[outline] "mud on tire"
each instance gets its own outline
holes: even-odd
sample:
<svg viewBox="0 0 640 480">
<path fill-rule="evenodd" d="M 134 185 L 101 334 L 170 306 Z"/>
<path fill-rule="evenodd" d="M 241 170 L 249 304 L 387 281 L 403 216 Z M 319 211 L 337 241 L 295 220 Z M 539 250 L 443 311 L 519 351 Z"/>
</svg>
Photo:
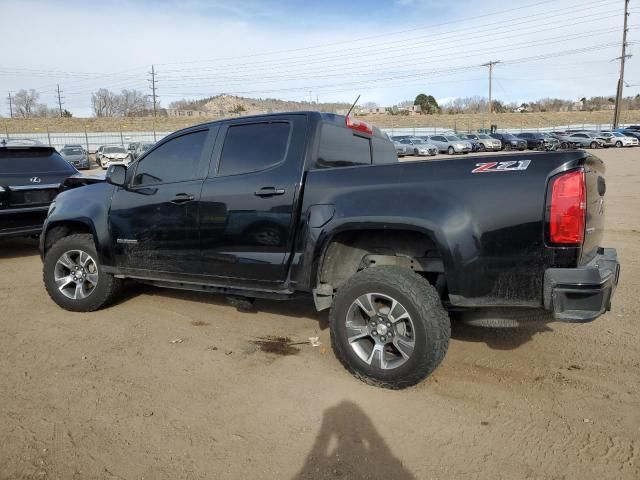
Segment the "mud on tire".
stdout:
<svg viewBox="0 0 640 480">
<path fill-rule="evenodd" d="M 425 279 L 409 269 L 393 266 L 382 266 L 362 270 L 349 279 L 338 291 L 334 299 L 330 316 L 331 341 L 334 352 L 344 367 L 356 377 L 368 384 L 391 389 L 401 389 L 417 384 L 435 370 L 446 354 L 451 332 L 450 320 L 440 301 L 437 291 Z"/>
<path fill-rule="evenodd" d="M 47 292 L 53 301 L 63 308 L 70 311 L 87 312 L 99 309 L 113 301 L 121 288 L 122 280 L 104 272 L 98 261 L 98 257 L 92 236 L 88 234 L 77 234 L 62 238 L 53 245 L 46 253 L 43 269 L 43 279 Z M 78 274 L 79 281 L 72 280 L 75 270 L 84 268 L 85 277 Z M 76 294 L 73 287 L 82 282 L 83 278 L 88 278 Z"/>
</svg>

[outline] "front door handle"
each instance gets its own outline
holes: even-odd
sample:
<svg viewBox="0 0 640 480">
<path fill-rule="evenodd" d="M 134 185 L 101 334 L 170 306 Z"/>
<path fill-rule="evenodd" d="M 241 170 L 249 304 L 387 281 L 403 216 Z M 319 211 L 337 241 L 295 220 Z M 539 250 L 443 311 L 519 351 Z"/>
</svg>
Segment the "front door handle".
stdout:
<svg viewBox="0 0 640 480">
<path fill-rule="evenodd" d="M 259 190 L 254 192 L 254 195 L 261 197 L 267 197 L 279 195 L 283 195 L 285 192 L 285 190 L 280 188 L 272 187 L 263 187 Z"/>
<path fill-rule="evenodd" d="M 173 200 L 171 200 L 171 203 L 179 205 L 180 204 L 182 204 L 190 202 L 194 200 L 194 195 L 182 193 L 180 193 L 175 196 Z"/>
</svg>

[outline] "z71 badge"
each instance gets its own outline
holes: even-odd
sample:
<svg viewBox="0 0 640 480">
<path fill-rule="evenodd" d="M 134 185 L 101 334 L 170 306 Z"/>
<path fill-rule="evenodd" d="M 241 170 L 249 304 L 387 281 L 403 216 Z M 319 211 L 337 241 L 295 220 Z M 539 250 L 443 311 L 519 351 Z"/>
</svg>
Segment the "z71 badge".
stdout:
<svg viewBox="0 0 640 480">
<path fill-rule="evenodd" d="M 522 171 L 527 169 L 531 162 L 531 160 L 522 160 L 518 161 L 491 162 L 483 163 L 477 163 L 475 168 L 471 173 L 505 172 L 514 171 Z"/>
</svg>

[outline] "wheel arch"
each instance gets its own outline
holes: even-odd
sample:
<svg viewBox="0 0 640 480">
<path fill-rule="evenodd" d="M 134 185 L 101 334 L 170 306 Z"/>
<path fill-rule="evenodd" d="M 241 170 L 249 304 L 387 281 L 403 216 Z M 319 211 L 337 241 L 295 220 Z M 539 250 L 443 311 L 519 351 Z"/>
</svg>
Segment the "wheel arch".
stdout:
<svg viewBox="0 0 640 480">
<path fill-rule="evenodd" d="M 61 220 L 48 224 L 46 229 L 43 233 L 42 248 L 43 257 L 46 253 L 56 242 L 65 237 L 72 235 L 85 233 L 91 235 L 96 245 L 97 245 L 97 237 L 93 224 L 85 219 L 81 220 Z"/>
</svg>

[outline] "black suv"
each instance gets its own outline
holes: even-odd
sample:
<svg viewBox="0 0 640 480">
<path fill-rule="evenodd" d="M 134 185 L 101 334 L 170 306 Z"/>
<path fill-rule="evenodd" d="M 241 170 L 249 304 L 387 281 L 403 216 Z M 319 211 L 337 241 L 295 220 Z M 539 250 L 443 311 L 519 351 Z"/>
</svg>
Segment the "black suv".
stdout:
<svg viewBox="0 0 640 480">
<path fill-rule="evenodd" d="M 521 150 L 525 150 L 527 147 L 527 142 L 524 140 L 513 135 L 509 133 L 493 133 L 489 136 L 501 140 L 502 144 L 502 150 L 506 150 L 509 151 L 514 149 Z"/>
<path fill-rule="evenodd" d="M 560 143 L 558 139 L 546 133 L 524 132 L 516 135 L 517 137 L 526 141 L 527 143 L 527 148 L 534 150 L 544 150 L 549 151 L 558 149 Z"/>
<path fill-rule="evenodd" d="M 41 232 L 42 226 L 51 202 L 61 190 L 65 179 L 79 172 L 52 147 L 38 146 L 9 146 L 0 148 L 0 237 L 37 235 Z"/>
</svg>

